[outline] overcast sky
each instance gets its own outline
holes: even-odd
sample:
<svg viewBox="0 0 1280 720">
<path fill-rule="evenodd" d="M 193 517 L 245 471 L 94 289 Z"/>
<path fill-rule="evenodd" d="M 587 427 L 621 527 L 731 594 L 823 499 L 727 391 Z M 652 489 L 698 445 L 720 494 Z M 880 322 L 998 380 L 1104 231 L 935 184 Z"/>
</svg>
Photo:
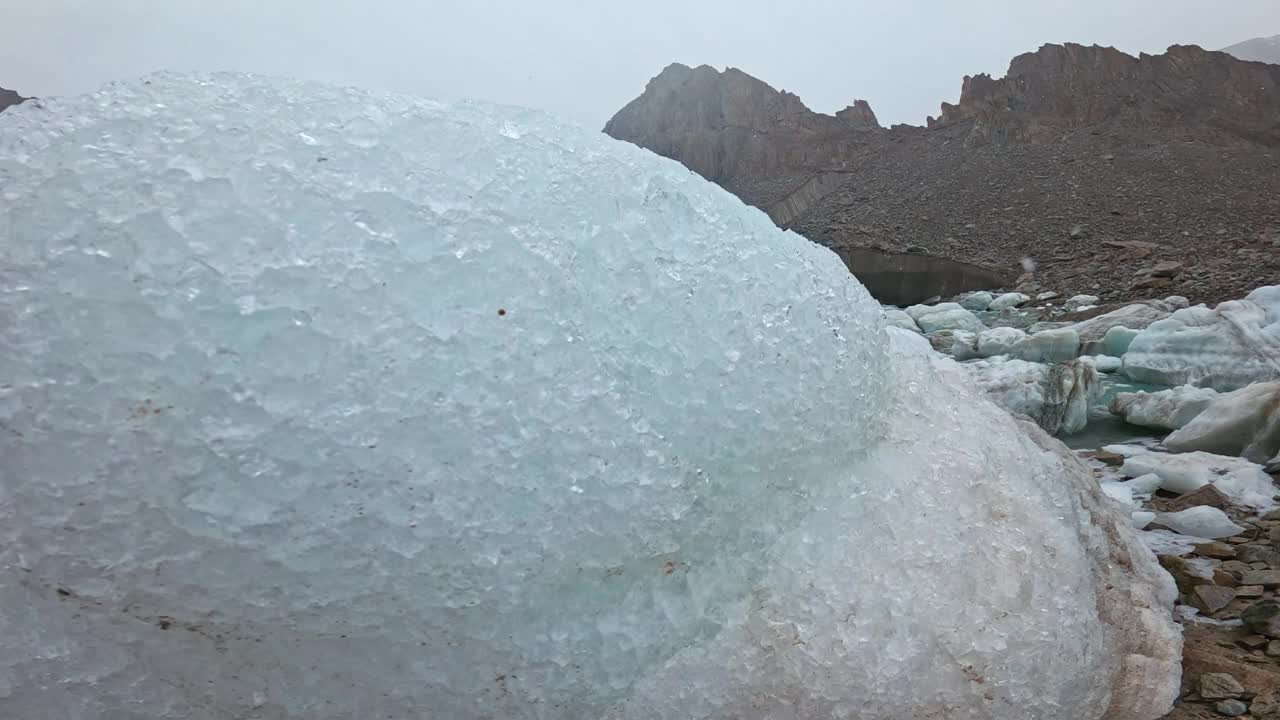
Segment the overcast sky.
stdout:
<svg viewBox="0 0 1280 720">
<path fill-rule="evenodd" d="M 984 72 L 1002 75 L 1011 57 L 1049 42 L 1099 43 L 1130 51 L 1160 52 L 1170 44 L 1197 44 L 1214 49 L 1257 36 L 1280 34 L 1280 0 L 629 0 L 541 0 L 33 0 L 0 0 L 0 85 L 28 95 L 68 94 L 93 89 L 108 80 L 138 76 L 158 69 L 247 70 L 433 96 L 470 96 L 551 110 L 596 128 L 641 91 L 647 80 L 671 62 L 733 66 L 797 94 L 813 109 L 832 113 L 859 97 L 869 100 L 883 123 L 921 123 L 944 100 L 955 101 L 963 75 Z"/>
</svg>

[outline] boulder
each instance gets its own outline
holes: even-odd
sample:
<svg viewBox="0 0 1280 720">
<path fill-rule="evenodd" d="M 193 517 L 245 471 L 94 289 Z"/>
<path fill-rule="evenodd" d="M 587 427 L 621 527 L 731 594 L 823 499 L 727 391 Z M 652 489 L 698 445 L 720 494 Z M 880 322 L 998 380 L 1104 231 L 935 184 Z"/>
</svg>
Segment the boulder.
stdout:
<svg viewBox="0 0 1280 720">
<path fill-rule="evenodd" d="M 1169 317 L 1152 324 L 1136 336 L 1124 356 L 1123 373 L 1134 381 L 1173 386 L 1189 384 L 1224 391 L 1232 391 L 1252 383 L 1280 379 L 1280 285 L 1258 288 L 1242 300 L 1221 303 L 1214 309 L 1198 306 L 1178 310 Z"/>
<path fill-rule="evenodd" d="M 1220 395 L 1212 389 L 1183 386 L 1155 392 L 1121 392 L 1114 396 L 1109 407 L 1112 413 L 1121 417 L 1130 424 L 1166 430 L 1177 430 L 1190 422 L 1207 408 L 1211 402 Z"/>
<path fill-rule="evenodd" d="M 1252 385 L 1212 398 L 1200 412 L 1165 439 L 1163 444 L 1173 452 L 1185 452 L 1199 450 L 1224 455 L 1237 455 L 1256 463 L 1266 464 L 1275 460 L 1280 453 L 1280 381 L 1271 381 Z"/>
</svg>

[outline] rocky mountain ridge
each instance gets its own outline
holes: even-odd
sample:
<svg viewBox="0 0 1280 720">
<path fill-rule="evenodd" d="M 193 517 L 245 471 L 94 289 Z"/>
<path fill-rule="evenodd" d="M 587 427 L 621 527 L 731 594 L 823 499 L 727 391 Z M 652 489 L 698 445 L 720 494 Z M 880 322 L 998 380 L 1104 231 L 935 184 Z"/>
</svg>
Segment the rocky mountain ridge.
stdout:
<svg viewBox="0 0 1280 720">
<path fill-rule="evenodd" d="M 1230 54 L 1240 59 L 1250 61 L 1280 64 L 1280 35 L 1256 38 L 1224 48 L 1222 51 Z"/>
<path fill-rule="evenodd" d="M 1133 57 L 1109 48 L 1049 44 L 1038 51 L 1015 58 L 1006 77 L 998 80 L 982 75 L 966 78 L 959 102 L 945 105 L 928 127 L 880 127 L 869 107 L 832 116 L 811 112 L 795 95 L 779 91 L 740 71 L 670 65 L 608 123 L 605 132 L 679 161 L 765 211 L 777 222 L 851 257 L 853 249 L 922 254 L 982 265 L 1016 284 L 1028 259 L 1036 273 L 1020 278 L 1023 288 L 1099 294 L 1109 301 L 1180 294 L 1207 303 L 1239 296 L 1280 273 L 1280 68 L 1190 46 L 1175 46 L 1163 55 Z"/>
</svg>

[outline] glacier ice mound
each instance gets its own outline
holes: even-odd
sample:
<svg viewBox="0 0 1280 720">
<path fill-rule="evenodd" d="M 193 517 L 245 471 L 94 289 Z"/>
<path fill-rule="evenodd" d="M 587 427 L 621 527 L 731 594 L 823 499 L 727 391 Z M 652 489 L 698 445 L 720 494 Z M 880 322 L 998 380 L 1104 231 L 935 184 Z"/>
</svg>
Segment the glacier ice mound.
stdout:
<svg viewBox="0 0 1280 720">
<path fill-rule="evenodd" d="M 645 718 L 1157 718 L 1178 693 L 1180 636 L 1169 615 L 1174 589 L 1079 462 L 1058 443 L 984 400 L 953 361 L 932 355 L 921 337 L 883 325 L 880 310 L 834 254 L 791 233 L 669 160 L 533 112 L 466 102 L 445 103 L 238 75 L 162 75 L 74 99 L 21 106 L 0 116 L 0 458 L 0 716 L 83 719 L 130 713 L 131 718 Z"/>
<path fill-rule="evenodd" d="M 1178 310 L 1168 317 L 1153 323 L 1134 337 L 1124 356 L 1123 374 L 1138 382 L 1175 386 L 1190 385 L 1228 392 L 1254 383 L 1280 379 L 1280 284 L 1257 288 L 1242 300 L 1223 302 L 1212 309 L 1199 305 Z"/>
</svg>

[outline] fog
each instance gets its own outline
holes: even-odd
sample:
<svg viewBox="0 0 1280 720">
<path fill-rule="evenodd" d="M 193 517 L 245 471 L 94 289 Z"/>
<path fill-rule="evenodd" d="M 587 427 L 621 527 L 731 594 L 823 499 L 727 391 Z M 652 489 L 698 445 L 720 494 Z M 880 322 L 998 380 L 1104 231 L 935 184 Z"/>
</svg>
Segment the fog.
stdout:
<svg viewBox="0 0 1280 720">
<path fill-rule="evenodd" d="M 814 110 L 834 112 L 858 97 L 869 100 L 883 123 L 921 123 L 944 100 L 956 100 L 963 75 L 984 72 L 1002 75 L 1012 56 L 1050 42 L 1099 43 L 1131 52 L 1160 52 L 1170 44 L 1195 44 L 1214 49 L 1257 36 L 1280 34 L 1280 4 L 1274 0 L 1082 0 L 1050 3 L 998 0 L 896 2 L 870 1 L 656 0 L 626 3 L 584 0 L 428 2 L 391 0 L 0 0 L 0 85 L 30 96 L 86 92 L 112 79 L 135 77 L 158 69 L 245 70 L 433 96 L 467 96 L 547 109 L 598 128 L 620 107 L 641 92 L 647 80 L 671 62 L 738 67 L 776 86 L 797 93 Z"/>
</svg>

